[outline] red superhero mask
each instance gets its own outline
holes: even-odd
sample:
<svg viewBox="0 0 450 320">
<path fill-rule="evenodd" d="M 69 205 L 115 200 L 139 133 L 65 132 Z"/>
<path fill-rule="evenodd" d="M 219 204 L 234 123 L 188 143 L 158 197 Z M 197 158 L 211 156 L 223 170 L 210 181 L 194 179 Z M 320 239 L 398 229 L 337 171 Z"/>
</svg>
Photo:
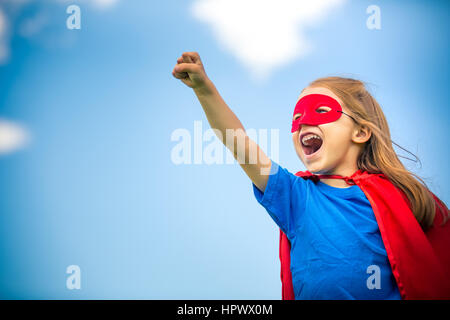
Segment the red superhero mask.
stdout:
<svg viewBox="0 0 450 320">
<path fill-rule="evenodd" d="M 292 115 L 301 114 L 298 118 L 292 122 L 292 133 L 300 129 L 302 124 L 309 125 L 318 125 L 333 122 L 337 120 L 341 117 L 342 111 L 341 105 L 336 100 L 329 96 L 321 94 L 311 94 L 305 96 L 298 101 L 294 110 L 294 114 Z M 331 110 L 324 112 L 324 109 L 320 110 L 317 109 L 323 106 L 329 107 Z"/>
</svg>

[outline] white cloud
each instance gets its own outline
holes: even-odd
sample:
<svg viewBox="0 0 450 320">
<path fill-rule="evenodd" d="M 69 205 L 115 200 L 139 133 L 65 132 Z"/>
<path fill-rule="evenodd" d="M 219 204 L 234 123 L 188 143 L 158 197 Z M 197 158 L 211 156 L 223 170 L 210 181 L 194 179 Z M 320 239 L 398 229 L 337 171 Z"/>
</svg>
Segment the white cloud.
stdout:
<svg viewBox="0 0 450 320">
<path fill-rule="evenodd" d="M 80 0 L 75 2 L 72 0 L 59 0 L 57 1 L 69 4 L 75 4 L 80 5 L 81 8 L 80 2 L 83 3 L 88 3 L 98 8 L 103 9 L 109 8 L 115 5 L 118 1 L 119 0 Z"/>
<path fill-rule="evenodd" d="M 38 11 L 35 16 L 29 17 L 18 23 L 16 22 L 14 17 L 20 16 L 20 12 L 33 2 L 30 0 L 0 0 L 0 66 L 8 62 L 10 55 L 10 38 L 16 33 L 24 37 L 31 37 L 39 33 L 48 23 L 50 19 L 45 12 Z M 112 7 L 117 4 L 120 0 L 80 0 L 77 2 L 83 10 L 84 3 L 99 10 L 107 9 Z M 74 0 L 51 0 L 55 3 L 58 3 L 62 5 L 74 4 Z M 13 29 L 14 25 L 17 30 Z"/>
<path fill-rule="evenodd" d="M 291 62 L 306 55 L 312 51 L 313 45 L 307 40 L 306 28 L 320 24 L 326 23 L 326 18 L 332 10 L 344 4 L 347 0 L 196 0 L 192 7 L 192 14 L 198 19 L 211 25 L 214 34 L 221 45 L 233 54 L 259 79 L 264 79 L 275 69 Z"/>
<path fill-rule="evenodd" d="M 93 0 L 94 4 L 98 6 L 99 7 L 105 8 L 110 7 L 116 4 L 118 0 Z"/>
<path fill-rule="evenodd" d="M 25 128 L 15 123 L 1 119 L 0 120 L 0 155 L 14 152 L 24 147 L 28 143 L 29 139 L 29 134 Z"/>
<path fill-rule="evenodd" d="M 43 11 L 42 12 L 38 12 L 35 16 L 32 17 L 27 19 L 19 26 L 18 31 L 19 34 L 24 37 L 31 37 L 39 33 L 45 26 L 48 22 L 49 18 L 46 13 Z"/>
</svg>

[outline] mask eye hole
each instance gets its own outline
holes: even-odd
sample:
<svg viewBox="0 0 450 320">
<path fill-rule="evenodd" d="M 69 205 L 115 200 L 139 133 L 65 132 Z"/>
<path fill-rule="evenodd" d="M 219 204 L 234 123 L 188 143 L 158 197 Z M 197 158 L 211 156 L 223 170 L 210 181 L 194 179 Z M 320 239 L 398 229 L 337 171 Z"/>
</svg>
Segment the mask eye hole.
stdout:
<svg viewBox="0 0 450 320">
<path fill-rule="evenodd" d="M 301 117 L 302 114 L 300 113 L 298 113 L 294 115 L 293 119 L 294 121 Z"/>
<path fill-rule="evenodd" d="M 326 106 L 322 106 L 318 108 L 315 111 L 318 113 L 326 113 L 330 111 L 331 109 L 331 108 Z"/>
</svg>

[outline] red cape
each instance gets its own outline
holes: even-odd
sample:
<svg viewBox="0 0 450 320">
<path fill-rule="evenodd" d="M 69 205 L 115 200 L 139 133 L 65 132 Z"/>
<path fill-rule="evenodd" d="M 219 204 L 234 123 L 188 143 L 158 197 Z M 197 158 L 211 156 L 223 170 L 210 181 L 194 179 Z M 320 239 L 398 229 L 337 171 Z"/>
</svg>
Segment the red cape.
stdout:
<svg viewBox="0 0 450 320">
<path fill-rule="evenodd" d="M 382 174 L 371 174 L 359 170 L 350 177 L 345 179 L 348 183 L 358 185 L 371 203 L 380 231 L 390 264 L 400 292 L 402 299 L 450 299 L 450 222 L 442 225 L 443 218 L 437 209 L 433 225 L 425 234 L 408 206 L 407 200 L 403 193 L 397 188 Z M 280 250 L 282 293 L 282 300 L 295 300 L 290 267 L 290 243 L 286 235 L 280 230 Z M 306 179 L 319 180 L 319 177 L 309 172 L 297 172 L 296 175 Z M 442 206 L 437 197 L 433 195 L 438 206 Z"/>
</svg>

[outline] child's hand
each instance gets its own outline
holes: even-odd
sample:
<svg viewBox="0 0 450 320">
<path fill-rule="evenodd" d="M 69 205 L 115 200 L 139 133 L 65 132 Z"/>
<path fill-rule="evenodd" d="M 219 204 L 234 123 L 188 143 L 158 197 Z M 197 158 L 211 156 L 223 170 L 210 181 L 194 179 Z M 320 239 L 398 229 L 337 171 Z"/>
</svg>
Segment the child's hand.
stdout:
<svg viewBox="0 0 450 320">
<path fill-rule="evenodd" d="M 197 91 L 207 92 L 210 86 L 210 81 L 207 76 L 200 58 L 199 54 L 196 52 L 184 52 L 181 57 L 177 59 L 177 64 L 172 71 L 172 75 L 176 78 L 181 80 L 185 84 L 189 87 Z"/>
</svg>

